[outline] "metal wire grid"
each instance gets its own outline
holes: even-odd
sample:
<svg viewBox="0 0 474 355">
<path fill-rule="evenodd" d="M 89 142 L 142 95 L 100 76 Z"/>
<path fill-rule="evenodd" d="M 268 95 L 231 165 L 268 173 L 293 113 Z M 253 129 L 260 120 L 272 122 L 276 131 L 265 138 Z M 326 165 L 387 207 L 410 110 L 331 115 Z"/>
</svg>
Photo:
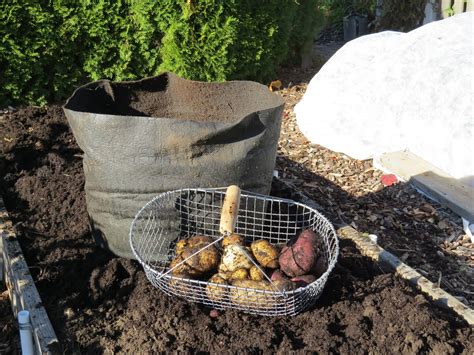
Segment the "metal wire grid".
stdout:
<svg viewBox="0 0 474 355">
<path fill-rule="evenodd" d="M 239 213 L 235 232 L 245 238 L 248 243 L 258 239 L 267 239 L 273 244 L 284 244 L 301 230 L 309 228 L 315 231 L 321 238 L 321 251 L 325 258 L 327 268 L 324 274 L 308 286 L 291 291 L 261 290 L 245 288 L 224 284 L 218 284 L 192 279 L 179 278 L 165 273 L 169 268 L 169 264 L 175 256 L 175 244 L 181 238 L 196 235 L 203 235 L 215 238 L 220 238 L 219 227 L 221 211 L 226 188 L 215 189 L 181 189 L 160 194 L 142 208 L 133 221 L 130 232 L 130 242 L 133 253 L 142 265 L 150 282 L 168 295 L 181 297 L 189 301 L 202 303 L 217 309 L 231 308 L 243 310 L 249 313 L 272 316 L 281 315 L 295 315 L 312 305 L 320 295 L 327 279 L 336 262 L 338 254 L 338 242 L 335 230 L 331 223 L 315 209 L 294 201 L 242 191 Z"/>
</svg>

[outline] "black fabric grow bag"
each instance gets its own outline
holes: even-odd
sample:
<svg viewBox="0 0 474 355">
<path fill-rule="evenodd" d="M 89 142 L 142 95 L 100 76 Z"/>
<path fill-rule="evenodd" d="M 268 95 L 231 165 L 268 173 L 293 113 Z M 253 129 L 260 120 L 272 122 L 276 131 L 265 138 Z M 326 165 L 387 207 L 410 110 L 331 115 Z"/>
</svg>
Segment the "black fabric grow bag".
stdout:
<svg viewBox="0 0 474 355">
<path fill-rule="evenodd" d="M 275 161 L 283 107 L 282 97 L 272 93 L 263 85 L 248 81 L 235 81 L 220 83 L 207 83 L 184 80 L 171 73 L 165 73 L 159 76 L 131 82 L 111 82 L 107 80 L 92 82 L 77 89 L 64 106 L 65 113 L 79 146 L 84 152 L 85 192 L 93 233 L 98 242 L 120 256 L 132 258 L 128 237 L 131 222 L 136 214 L 148 201 L 161 192 L 182 188 L 203 187 L 221 187 L 236 183 L 246 190 L 261 193 L 269 193 Z"/>
</svg>

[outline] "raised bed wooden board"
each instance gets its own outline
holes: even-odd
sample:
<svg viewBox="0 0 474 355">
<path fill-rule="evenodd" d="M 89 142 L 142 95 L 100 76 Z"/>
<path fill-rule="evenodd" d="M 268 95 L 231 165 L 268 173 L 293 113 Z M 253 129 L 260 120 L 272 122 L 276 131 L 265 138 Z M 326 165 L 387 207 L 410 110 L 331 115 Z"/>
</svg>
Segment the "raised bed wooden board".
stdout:
<svg viewBox="0 0 474 355">
<path fill-rule="evenodd" d="M 437 200 L 443 205 L 449 208 L 460 216 L 470 221 L 474 221 L 474 189 L 453 178 L 423 159 L 414 154 L 409 151 L 397 151 L 399 152 L 385 153 L 375 160 L 375 165 L 379 165 L 383 170 L 387 170 L 412 184 L 419 189 Z"/>
<path fill-rule="evenodd" d="M 20 310 L 28 310 L 30 313 L 30 318 L 32 327 L 36 353 L 43 354 L 55 354 L 60 352 L 60 345 L 45 309 L 42 305 L 40 297 L 30 273 L 7 212 L 4 206 L 3 200 L 0 196 L 0 237 L 3 243 L 2 255 L 4 264 L 3 275 L 9 294 L 15 318 Z"/>
<path fill-rule="evenodd" d="M 474 311 L 451 295 L 434 284 L 415 270 L 403 262 L 398 258 L 370 240 L 369 238 L 361 235 L 353 228 L 349 226 L 343 226 L 336 231 L 340 237 L 344 239 L 348 239 L 355 243 L 356 246 L 362 254 L 369 257 L 375 261 L 385 265 L 392 271 L 427 295 L 437 304 L 443 307 L 451 309 L 465 320 L 471 327 L 474 326 Z"/>
</svg>

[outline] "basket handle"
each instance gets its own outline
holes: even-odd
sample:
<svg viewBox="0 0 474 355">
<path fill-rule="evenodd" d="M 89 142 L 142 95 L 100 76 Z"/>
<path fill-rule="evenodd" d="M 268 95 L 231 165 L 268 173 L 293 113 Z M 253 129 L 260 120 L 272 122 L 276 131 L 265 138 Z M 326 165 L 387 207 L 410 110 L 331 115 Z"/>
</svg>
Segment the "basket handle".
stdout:
<svg viewBox="0 0 474 355">
<path fill-rule="evenodd" d="M 222 236 L 218 240 L 222 239 L 224 235 L 225 236 L 233 234 L 236 225 L 240 204 L 241 190 L 239 186 L 231 185 L 227 188 L 221 212 L 220 227 L 219 229 Z M 281 294 L 286 297 L 286 294 L 274 286 L 273 282 L 266 274 L 258 264 L 254 260 L 249 254 L 247 250 L 243 247 L 239 246 L 239 248 L 246 258 L 251 261 L 270 283 L 273 289 Z"/>
<path fill-rule="evenodd" d="M 219 229 L 221 235 L 228 235 L 233 234 L 236 225 L 238 213 L 240 205 L 240 201 L 241 191 L 240 187 L 236 185 L 231 185 L 227 188 L 221 212 L 220 226 Z"/>
<path fill-rule="evenodd" d="M 183 260 L 181 261 L 172 268 L 157 277 L 157 281 L 170 273 L 176 268 L 185 263 L 185 262 L 201 252 L 206 249 L 217 243 L 224 238 L 224 236 L 232 234 L 235 228 L 236 223 L 237 219 L 240 202 L 241 190 L 237 185 L 231 185 L 227 188 L 226 192 L 221 213 L 220 226 L 219 231 L 220 229 L 221 236 L 212 242 L 213 243 L 208 244 Z"/>
</svg>

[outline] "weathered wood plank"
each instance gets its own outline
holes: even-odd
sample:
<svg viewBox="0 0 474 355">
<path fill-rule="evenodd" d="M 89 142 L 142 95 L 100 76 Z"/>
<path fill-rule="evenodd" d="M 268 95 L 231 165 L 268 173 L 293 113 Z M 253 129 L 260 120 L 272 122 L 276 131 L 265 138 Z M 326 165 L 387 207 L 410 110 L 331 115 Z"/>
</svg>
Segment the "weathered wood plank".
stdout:
<svg viewBox="0 0 474 355">
<path fill-rule="evenodd" d="M 407 181 L 437 200 L 443 205 L 449 208 L 462 217 L 470 221 L 474 221 L 474 189 L 466 185 L 442 171 L 423 159 L 408 151 L 397 151 L 399 152 L 386 153 L 377 158 L 375 163 L 379 165 L 385 170 L 392 172 L 404 180 Z"/>
<path fill-rule="evenodd" d="M 394 255 L 388 252 L 377 244 L 373 243 L 369 238 L 362 236 L 353 228 L 349 226 L 345 226 L 337 230 L 339 236 L 344 239 L 348 239 L 354 242 L 362 254 L 371 258 L 376 261 L 386 265 L 394 272 L 427 295 L 438 305 L 451 309 L 465 320 L 470 326 L 474 326 L 474 311 L 470 308 L 442 289 L 438 287 L 418 272 L 403 262 Z"/>
<path fill-rule="evenodd" d="M 30 314 L 31 323 L 33 331 L 33 336 L 37 353 L 42 354 L 55 354 L 60 352 L 60 345 L 45 309 L 42 305 L 40 297 L 30 273 L 7 212 L 4 206 L 2 198 L 0 196 L 0 237 L 3 241 L 3 248 L 2 252 L 4 264 L 4 272 L 5 284 L 7 286 L 15 318 L 20 310 L 28 310 Z"/>
</svg>

